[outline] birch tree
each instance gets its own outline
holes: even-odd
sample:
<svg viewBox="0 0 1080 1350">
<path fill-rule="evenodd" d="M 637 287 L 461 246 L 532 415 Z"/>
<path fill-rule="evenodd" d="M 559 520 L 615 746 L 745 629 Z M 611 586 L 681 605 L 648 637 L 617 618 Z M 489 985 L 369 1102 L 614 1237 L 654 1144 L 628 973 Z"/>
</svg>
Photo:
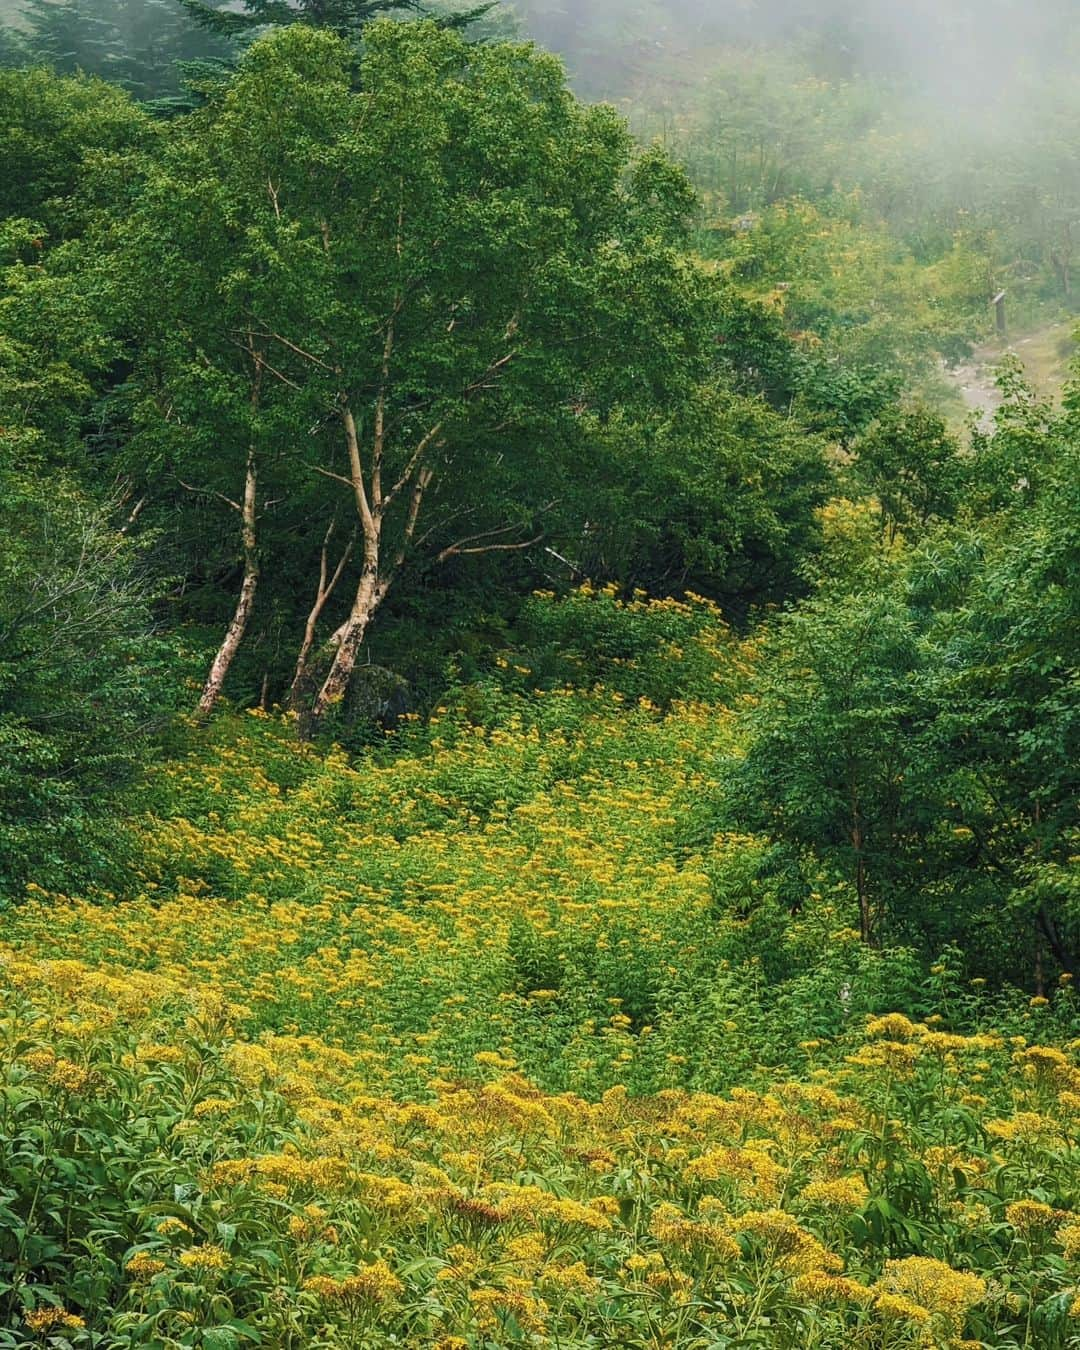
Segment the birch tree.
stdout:
<svg viewBox="0 0 1080 1350">
<path fill-rule="evenodd" d="M 372 620 L 409 562 L 521 550 L 539 541 L 563 484 L 588 478 L 575 428 L 585 407 L 601 417 L 616 404 L 654 398 L 665 381 L 693 380 L 701 333 L 700 273 L 677 262 L 665 236 L 692 199 L 676 172 L 650 161 L 631 171 L 629 133 L 611 108 L 582 106 L 567 90 L 560 63 L 523 45 L 475 45 L 431 23 L 370 25 L 360 59 L 334 35 L 298 25 L 255 43 L 226 93 L 179 128 L 125 232 L 143 306 L 138 385 L 141 442 L 179 487 L 236 518 L 239 601 L 204 691 L 201 709 L 210 711 L 246 630 L 268 553 L 279 576 L 302 534 L 325 561 L 303 638 L 293 698 L 301 699 L 313 657 L 320 677 L 308 711 L 315 725 L 343 698 Z M 329 565 L 317 542 L 347 512 L 358 537 L 354 556 Z M 263 533 L 287 518 L 293 525 L 269 547 Z"/>
</svg>

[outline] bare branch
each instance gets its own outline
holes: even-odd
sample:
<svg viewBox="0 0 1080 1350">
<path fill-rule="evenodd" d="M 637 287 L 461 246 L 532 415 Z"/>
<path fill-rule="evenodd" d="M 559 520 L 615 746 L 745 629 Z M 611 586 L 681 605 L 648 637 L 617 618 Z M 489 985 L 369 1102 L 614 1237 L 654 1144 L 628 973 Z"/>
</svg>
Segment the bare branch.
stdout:
<svg viewBox="0 0 1080 1350">
<path fill-rule="evenodd" d="M 283 373 L 271 365 L 263 358 L 261 363 L 269 373 L 292 389 L 299 391 L 302 387 Z"/>
<path fill-rule="evenodd" d="M 149 500 L 149 494 L 144 494 L 135 504 L 129 513 L 124 523 L 120 528 L 119 533 L 124 536 L 131 530 Z"/>
<path fill-rule="evenodd" d="M 265 357 L 260 353 L 257 358 L 257 363 L 260 368 L 267 371 L 280 381 L 295 390 L 299 391 L 301 386 L 266 361 Z M 242 343 L 230 338 L 234 345 L 252 354 L 254 359 L 256 359 L 249 342 Z"/>
<path fill-rule="evenodd" d="M 483 539 L 495 538 L 518 531 L 522 528 L 520 524 L 511 524 L 500 528 L 481 532 L 475 535 L 462 538 L 453 547 L 456 552 L 462 546 L 471 544 Z"/>
<path fill-rule="evenodd" d="M 272 340 L 284 346 L 304 359 L 333 374 L 336 369 L 314 354 L 307 351 L 284 336 L 276 332 L 262 332 L 254 335 L 261 339 Z"/>
<path fill-rule="evenodd" d="M 356 534 L 355 530 L 337 565 L 326 589 L 327 597 L 331 595 L 342 575 L 355 546 L 356 540 Z"/>
<path fill-rule="evenodd" d="M 178 477 L 174 480 L 183 488 L 192 494 L 213 497 L 224 503 L 237 512 L 242 512 L 242 506 L 234 500 L 217 491 L 205 488 L 201 488 L 191 485 Z"/>
<path fill-rule="evenodd" d="M 346 404 L 342 411 L 342 420 L 345 431 L 349 456 L 351 484 L 363 528 L 365 540 L 365 552 L 377 557 L 379 533 L 379 525 L 372 513 L 364 478 L 356 422 L 350 407 Z"/>
<path fill-rule="evenodd" d="M 416 540 L 417 548 L 421 547 L 429 539 L 443 529 L 460 516 L 472 514 L 472 511 L 465 508 L 459 508 L 435 523 Z"/>
<path fill-rule="evenodd" d="M 380 512 L 383 508 L 381 476 L 386 430 L 385 421 L 387 390 L 389 382 L 390 366 L 395 340 L 395 323 L 400 301 L 400 297 L 387 323 L 382 360 L 380 382 L 375 408 L 373 438 L 372 471 L 372 498 L 375 511 Z"/>
<path fill-rule="evenodd" d="M 528 540 L 512 544 L 508 543 L 481 545 L 474 547 L 462 547 L 456 544 L 444 550 L 434 559 L 438 565 L 447 561 L 451 556 L 463 556 L 484 554 L 497 551 L 521 551 L 534 546 L 542 541 L 545 537 L 545 532 L 541 531 L 538 535 Z"/>
<path fill-rule="evenodd" d="M 492 362 L 478 380 L 467 386 L 463 392 L 465 397 L 482 389 L 496 387 L 491 381 L 495 380 L 510 362 L 520 353 L 519 349 L 515 349 L 505 355 L 501 358 Z"/>
<path fill-rule="evenodd" d="M 316 465 L 312 465 L 311 468 L 314 472 L 339 482 L 350 488 L 354 487 L 351 479 Z"/>
<path fill-rule="evenodd" d="M 418 444 L 401 476 L 384 499 L 383 508 L 387 508 L 408 483 L 427 450 L 440 434 L 444 423 L 440 421 L 430 428 Z"/>
<path fill-rule="evenodd" d="M 289 694 L 290 706 L 297 707 L 303 684 L 307 675 L 310 654 L 314 646 L 318 623 L 324 610 L 339 582 L 355 546 L 357 534 L 355 529 L 337 564 L 332 576 L 328 579 L 328 554 L 330 542 L 336 526 L 336 520 L 331 520 L 325 535 L 320 557 L 320 572 L 316 597 L 308 616 Z"/>
<path fill-rule="evenodd" d="M 544 552 L 563 564 L 576 576 L 580 576 L 584 575 L 580 567 L 565 557 L 549 546 L 546 546 Z"/>
<path fill-rule="evenodd" d="M 381 584 L 384 589 L 388 589 L 393 576 L 403 564 L 414 535 L 424 494 L 434 475 L 434 471 L 425 466 L 419 473 L 410 496 L 409 509 L 403 533 L 402 542 L 395 556 L 393 568 L 389 578 Z"/>
<path fill-rule="evenodd" d="M 434 560 L 440 564 L 446 561 L 449 557 L 497 551 L 522 550 L 533 546 L 546 536 L 543 530 L 534 538 L 518 543 L 483 542 L 500 540 L 507 535 L 521 530 L 525 527 L 520 523 L 513 523 L 505 526 L 481 532 L 460 539 L 440 552 Z M 539 508 L 539 514 L 543 515 L 559 504 L 559 499 L 554 499 Z"/>
</svg>

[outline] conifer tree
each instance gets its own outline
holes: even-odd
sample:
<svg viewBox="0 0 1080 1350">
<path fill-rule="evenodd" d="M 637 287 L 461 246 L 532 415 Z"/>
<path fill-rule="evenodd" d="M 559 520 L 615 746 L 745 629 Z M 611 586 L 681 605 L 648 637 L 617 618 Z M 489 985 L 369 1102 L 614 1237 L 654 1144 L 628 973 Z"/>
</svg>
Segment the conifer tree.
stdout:
<svg viewBox="0 0 1080 1350">
<path fill-rule="evenodd" d="M 27 61 L 29 56 L 21 34 L 17 33 L 10 29 L 0 26 L 0 69 L 23 66 Z"/>
<path fill-rule="evenodd" d="M 494 8 L 494 0 L 464 9 L 429 3 L 425 0 L 240 0 L 240 6 L 225 5 L 225 0 L 180 0 L 181 5 L 196 22 L 209 31 L 224 35 L 238 35 L 250 31 L 300 23 L 329 30 L 342 37 L 355 36 L 371 21 L 381 16 L 398 18 L 413 17 L 436 18 L 443 26 L 460 28 L 471 24 Z"/>
<path fill-rule="evenodd" d="M 223 41 L 200 28 L 174 0 L 26 0 L 24 15 L 27 25 L 26 46 L 31 57 L 65 74 L 80 71 L 111 80 L 143 100 L 175 94 L 182 84 L 178 63 L 203 61 L 226 56 L 229 49 Z"/>
</svg>

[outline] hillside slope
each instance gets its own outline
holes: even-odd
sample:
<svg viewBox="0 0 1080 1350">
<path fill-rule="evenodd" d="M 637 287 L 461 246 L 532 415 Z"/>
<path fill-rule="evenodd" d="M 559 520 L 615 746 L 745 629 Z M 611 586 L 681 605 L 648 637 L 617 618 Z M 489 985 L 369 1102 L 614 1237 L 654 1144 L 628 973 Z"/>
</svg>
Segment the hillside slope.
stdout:
<svg viewBox="0 0 1080 1350">
<path fill-rule="evenodd" d="M 707 606 L 637 606 L 672 634 L 658 654 L 698 696 L 662 706 L 635 694 L 641 663 L 608 652 L 609 683 L 576 689 L 507 661 L 502 682 L 471 690 L 393 747 L 354 762 L 299 747 L 273 716 L 225 720 L 159 772 L 150 815 L 132 824 L 144 862 L 123 905 L 42 894 L 6 917 L 2 1001 L 2 1345 L 597 1347 L 1069 1346 L 1080 1238 L 1077 1045 L 1057 1046 L 1077 1023 L 1073 993 L 992 1009 L 944 963 L 921 989 L 904 954 L 865 950 L 825 894 L 782 923 L 761 840 L 715 832 L 710 808 L 739 752 L 736 703 L 753 650 L 734 641 Z M 924 1018 L 887 1013 L 901 998 Z"/>
</svg>

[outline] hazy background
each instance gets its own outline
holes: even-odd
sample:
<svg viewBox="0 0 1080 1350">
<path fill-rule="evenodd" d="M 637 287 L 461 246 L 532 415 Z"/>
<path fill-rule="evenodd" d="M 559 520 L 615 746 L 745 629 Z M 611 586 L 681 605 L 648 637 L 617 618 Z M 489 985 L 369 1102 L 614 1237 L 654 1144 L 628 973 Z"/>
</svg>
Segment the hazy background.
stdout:
<svg viewBox="0 0 1080 1350">
<path fill-rule="evenodd" d="M 1045 76 L 1071 71 L 1077 51 L 1077 0 L 909 0 L 900 6 L 891 0 L 505 0 L 496 26 L 503 32 L 514 28 L 564 56 L 578 89 L 589 96 L 613 98 L 639 97 L 682 79 L 698 79 L 710 52 L 726 47 L 781 50 L 801 60 L 809 71 L 823 79 L 848 81 L 866 77 L 899 83 L 950 108 L 992 114 L 995 102 Z M 133 31 L 142 26 L 148 5 L 163 15 L 176 6 L 144 0 L 0 0 L 0 22 L 23 31 L 28 14 L 66 8 L 95 22 L 102 19 Z M 444 0 L 449 8 L 463 0 Z"/>
<path fill-rule="evenodd" d="M 863 76 L 900 80 L 950 103 L 980 102 L 1046 71 L 1068 71 L 1077 52 L 1077 0 L 909 0 L 901 5 L 889 0 L 507 0 L 502 9 L 527 33 L 565 57 L 578 85 L 591 93 L 617 97 L 642 90 L 653 79 L 668 76 L 671 62 L 697 64 L 704 48 L 727 45 L 781 48 L 798 54 L 816 74 L 828 79 L 850 79 Z M 24 11 L 67 5 L 89 14 L 103 7 L 91 0 L 0 0 L 0 22 L 18 25 Z M 118 23 L 138 23 L 140 0 L 111 0 Z"/>
<path fill-rule="evenodd" d="M 581 96 L 616 101 L 643 142 L 658 141 L 689 169 L 702 198 L 702 247 L 707 253 L 731 222 L 782 203 L 810 203 L 838 228 L 857 210 L 862 231 L 885 228 L 894 244 L 920 263 L 971 272 L 962 283 L 981 306 L 999 285 L 1012 288 L 1012 301 L 1030 309 L 1049 301 L 1071 308 L 1080 283 L 1080 87 L 1074 74 L 1080 54 L 1079 0 L 807 0 L 509 0 L 473 31 L 479 36 L 528 36 L 561 55 Z M 229 55 L 186 17 L 175 0 L 0 0 L 0 65 L 43 60 L 65 74 L 78 68 L 111 79 L 166 112 L 185 105 L 176 61 Z M 429 0 L 434 7 L 460 8 L 473 0 Z M 937 276 L 951 295 L 956 278 Z"/>
<path fill-rule="evenodd" d="M 1077 7 L 1074 0 L 1034 0 L 1029 5 L 1006 0 L 913 0 L 899 6 L 891 0 L 665 0 L 517 0 L 512 4 L 533 36 L 566 56 L 576 79 L 591 91 L 620 95 L 633 83 L 638 91 L 669 61 L 697 65 L 704 46 L 735 45 L 782 47 L 802 57 L 814 73 L 830 80 L 866 76 L 902 81 L 950 104 L 981 103 L 1043 72 L 1069 70 L 1076 47 Z"/>
</svg>

